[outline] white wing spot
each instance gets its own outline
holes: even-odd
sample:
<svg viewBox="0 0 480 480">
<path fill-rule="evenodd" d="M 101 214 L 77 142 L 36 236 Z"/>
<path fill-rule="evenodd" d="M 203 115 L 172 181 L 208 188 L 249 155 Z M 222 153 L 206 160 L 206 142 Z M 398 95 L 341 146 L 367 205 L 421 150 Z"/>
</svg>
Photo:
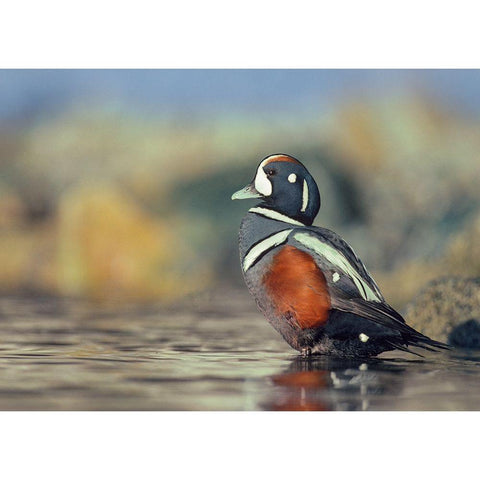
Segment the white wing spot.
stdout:
<svg viewBox="0 0 480 480">
<path fill-rule="evenodd" d="M 339 386 L 341 383 L 340 379 L 336 376 L 335 372 L 331 371 L 333 372 L 330 372 L 330 376 L 334 385 L 335 386 Z"/>
<path fill-rule="evenodd" d="M 294 238 L 301 243 L 324 257 L 333 265 L 351 278 L 360 294 L 366 301 L 370 301 L 381 302 L 379 295 L 370 287 L 355 268 L 339 250 L 315 237 L 306 233 L 301 232 L 294 234 Z"/>
<path fill-rule="evenodd" d="M 296 174 L 295 173 L 291 173 L 288 177 L 288 181 L 291 183 L 295 183 L 297 178 Z"/>
<path fill-rule="evenodd" d="M 338 281 L 340 278 L 340 276 L 338 272 L 334 272 L 333 277 L 333 279 L 332 277 L 334 283 Z"/>
<path fill-rule="evenodd" d="M 359 338 L 361 341 L 365 343 L 366 342 L 370 339 L 369 338 L 366 334 L 362 333 L 360 333 Z"/>
</svg>

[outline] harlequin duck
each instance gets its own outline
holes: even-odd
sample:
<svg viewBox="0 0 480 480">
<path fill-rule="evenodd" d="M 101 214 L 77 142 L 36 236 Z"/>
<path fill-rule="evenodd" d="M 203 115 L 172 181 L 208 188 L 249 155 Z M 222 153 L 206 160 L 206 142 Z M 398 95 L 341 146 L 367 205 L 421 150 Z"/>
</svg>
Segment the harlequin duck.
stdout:
<svg viewBox="0 0 480 480">
<path fill-rule="evenodd" d="M 351 247 L 338 235 L 331 230 L 311 225 L 320 208 L 319 190 L 313 178 L 301 162 L 288 154 L 273 154 L 262 160 L 251 183 L 232 195 L 232 199 L 258 198 L 260 202 L 248 211 L 241 223 L 239 241 L 241 266 L 245 282 L 256 303 L 269 322 L 283 337 L 290 346 L 306 355 L 315 354 L 326 354 L 344 357 L 366 357 L 397 349 L 413 353 L 408 346 L 419 347 L 432 351 L 431 347 L 448 348 L 445 344 L 433 340 L 408 326 L 400 314 L 387 304 L 377 285 Z"/>
</svg>

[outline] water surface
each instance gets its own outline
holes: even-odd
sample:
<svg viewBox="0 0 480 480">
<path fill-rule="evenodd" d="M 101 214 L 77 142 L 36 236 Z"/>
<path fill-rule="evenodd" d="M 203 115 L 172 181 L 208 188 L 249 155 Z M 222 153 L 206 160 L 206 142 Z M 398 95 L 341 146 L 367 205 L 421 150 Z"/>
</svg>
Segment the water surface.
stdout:
<svg viewBox="0 0 480 480">
<path fill-rule="evenodd" d="M 301 359 L 266 323 L 246 294 L 233 292 L 192 302 L 187 306 L 166 309 L 157 306 L 110 308 L 88 305 L 81 302 L 44 298 L 23 298 L 5 297 L 0 299 L 0 409 L 5 410 L 479 410 L 480 401 L 480 352 L 458 350 L 433 354 L 427 352 L 424 359 L 402 353 L 385 353 L 379 358 L 368 360 L 341 360 L 324 357 Z"/>
</svg>

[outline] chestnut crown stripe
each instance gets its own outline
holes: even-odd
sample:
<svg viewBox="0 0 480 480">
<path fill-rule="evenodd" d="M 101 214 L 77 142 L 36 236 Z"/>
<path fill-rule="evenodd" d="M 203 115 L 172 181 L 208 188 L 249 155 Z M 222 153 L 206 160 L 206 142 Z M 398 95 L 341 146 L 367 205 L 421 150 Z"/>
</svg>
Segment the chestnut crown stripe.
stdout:
<svg viewBox="0 0 480 480">
<path fill-rule="evenodd" d="M 294 163 L 300 165 L 302 164 L 299 161 L 292 157 L 284 154 L 274 154 L 276 155 L 271 155 L 262 161 L 261 165 L 262 167 L 272 162 L 287 162 Z"/>
<path fill-rule="evenodd" d="M 267 197 L 272 194 L 272 185 L 265 172 L 264 167 L 270 163 L 275 162 L 285 162 L 294 163 L 300 165 L 300 162 L 293 158 L 283 154 L 278 154 L 276 155 L 272 155 L 263 160 L 258 167 L 257 170 L 254 182 L 255 189 L 261 194 Z"/>
</svg>

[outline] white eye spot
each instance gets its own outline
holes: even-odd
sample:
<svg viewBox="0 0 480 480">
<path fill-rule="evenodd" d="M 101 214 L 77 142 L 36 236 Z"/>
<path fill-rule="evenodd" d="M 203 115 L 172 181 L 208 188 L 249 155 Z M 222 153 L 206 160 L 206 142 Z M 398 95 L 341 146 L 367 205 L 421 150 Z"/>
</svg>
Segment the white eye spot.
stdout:
<svg viewBox="0 0 480 480">
<path fill-rule="evenodd" d="M 361 371 L 365 371 L 368 370 L 368 365 L 366 363 L 362 363 L 359 367 L 360 372 Z"/>
<path fill-rule="evenodd" d="M 359 338 L 361 341 L 365 343 L 366 342 L 370 339 L 369 338 L 366 334 L 362 333 L 360 333 Z"/>
<path fill-rule="evenodd" d="M 296 174 L 292 173 L 288 176 L 288 181 L 291 183 L 295 183 L 297 178 Z"/>
<path fill-rule="evenodd" d="M 334 283 L 338 281 L 340 278 L 340 276 L 338 272 L 334 272 L 333 276 L 332 278 Z"/>
<path fill-rule="evenodd" d="M 257 191 L 261 194 L 265 196 L 270 196 L 272 192 L 272 185 L 265 172 L 264 172 L 262 164 L 258 168 L 254 184 Z"/>
</svg>

